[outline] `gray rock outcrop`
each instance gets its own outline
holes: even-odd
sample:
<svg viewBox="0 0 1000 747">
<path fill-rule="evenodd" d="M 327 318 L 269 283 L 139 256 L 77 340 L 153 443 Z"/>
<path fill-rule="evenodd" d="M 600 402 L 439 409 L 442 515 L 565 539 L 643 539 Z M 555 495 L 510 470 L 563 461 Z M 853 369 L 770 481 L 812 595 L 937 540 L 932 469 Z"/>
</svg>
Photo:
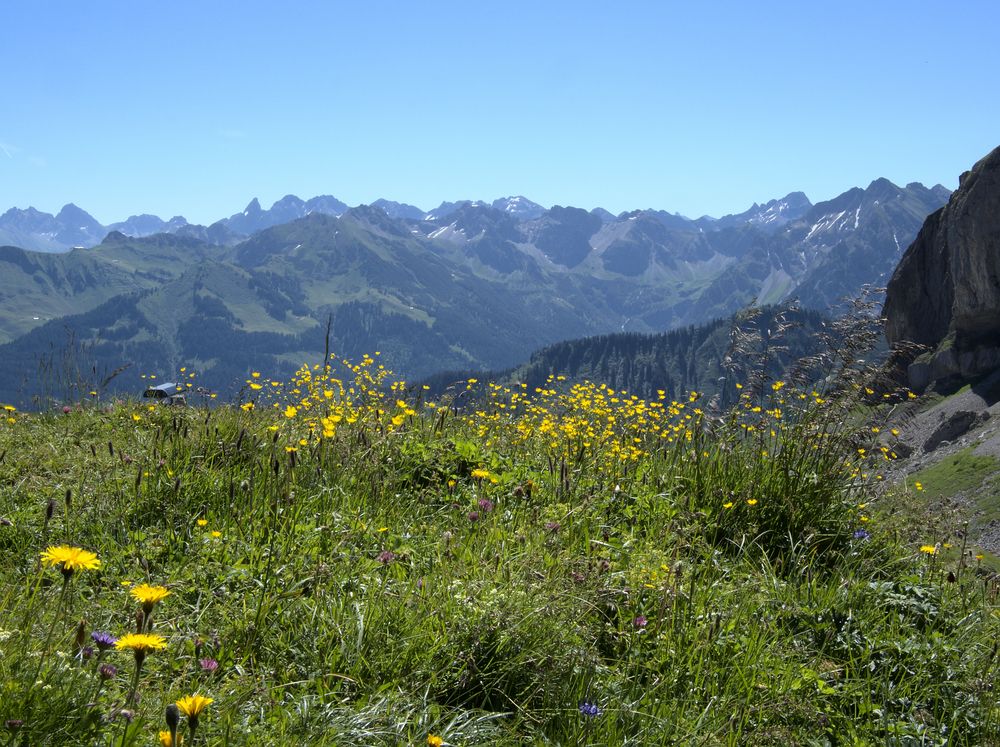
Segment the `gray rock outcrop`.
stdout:
<svg viewBox="0 0 1000 747">
<path fill-rule="evenodd" d="M 886 334 L 890 344 L 908 341 L 928 346 L 933 352 L 918 359 L 908 369 L 911 386 L 920 389 L 935 381 L 975 379 L 1000 367 L 1000 148 L 996 148 L 961 177 L 959 189 L 953 193 L 947 205 L 928 217 L 915 240 L 905 252 L 888 285 L 883 314 L 887 319 Z"/>
</svg>

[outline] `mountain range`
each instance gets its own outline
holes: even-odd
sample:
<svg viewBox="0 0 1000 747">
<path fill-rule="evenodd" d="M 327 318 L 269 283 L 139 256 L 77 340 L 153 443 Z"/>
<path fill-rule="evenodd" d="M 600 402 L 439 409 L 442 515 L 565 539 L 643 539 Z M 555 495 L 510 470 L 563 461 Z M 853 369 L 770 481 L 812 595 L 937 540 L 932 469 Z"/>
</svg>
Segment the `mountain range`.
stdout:
<svg viewBox="0 0 1000 747">
<path fill-rule="evenodd" d="M 133 215 L 123 221 L 104 226 L 84 210 L 71 203 L 66 205 L 55 215 L 39 211 L 32 207 L 25 209 L 11 208 L 0 216 L 0 245 L 11 245 L 30 250 L 55 253 L 98 245 L 108 233 L 117 232 L 136 238 L 162 233 L 177 234 L 200 239 L 208 243 L 232 245 L 259 231 L 316 213 L 339 217 L 350 207 L 333 196 L 323 195 L 304 200 L 294 195 L 286 195 L 267 209 L 262 208 L 257 198 L 252 199 L 244 210 L 205 226 L 190 223 L 181 215 L 168 220 L 149 214 Z M 380 199 L 371 204 L 393 218 L 407 220 L 433 220 L 445 217 L 464 206 L 486 206 L 487 203 L 468 200 L 442 203 L 439 207 L 429 212 L 408 204 Z M 495 200 L 487 205 L 520 220 L 538 218 L 546 209 L 520 195 Z"/>
<path fill-rule="evenodd" d="M 280 375 L 321 357 L 330 324 L 330 349 L 349 357 L 380 350 L 387 365 L 408 378 L 448 369 L 503 369 L 524 361 L 536 349 L 562 340 L 617 331 L 660 332 L 728 315 L 750 303 L 767 304 L 797 296 L 806 308 L 825 309 L 868 284 L 883 284 L 928 214 L 947 202 L 949 190 L 915 183 L 900 187 L 881 179 L 814 206 L 802 193 L 793 193 L 730 217 L 690 219 L 662 210 L 637 210 L 614 216 L 606 211 L 554 206 L 548 210 L 522 197 L 446 203 L 427 214 L 412 206 L 387 202 L 350 208 L 329 195 L 304 201 L 289 195 L 265 211 L 255 199 L 245 210 L 206 227 L 141 215 L 128 219 L 93 246 L 57 253 L 0 246 L 0 343 L 0 401 L 22 400 L 52 386 L 34 375 L 42 362 L 50 372 L 69 347 L 77 346 L 75 370 L 105 371 L 136 364 L 115 382 L 126 389 L 138 386 L 138 372 L 168 372 L 184 365 L 200 371 L 204 385 L 230 392 L 254 369 Z M 80 209 L 68 205 L 56 216 L 10 209 L 0 220 L 0 236 L 49 236 L 51 247 L 64 240 L 81 247 L 103 229 Z"/>
</svg>

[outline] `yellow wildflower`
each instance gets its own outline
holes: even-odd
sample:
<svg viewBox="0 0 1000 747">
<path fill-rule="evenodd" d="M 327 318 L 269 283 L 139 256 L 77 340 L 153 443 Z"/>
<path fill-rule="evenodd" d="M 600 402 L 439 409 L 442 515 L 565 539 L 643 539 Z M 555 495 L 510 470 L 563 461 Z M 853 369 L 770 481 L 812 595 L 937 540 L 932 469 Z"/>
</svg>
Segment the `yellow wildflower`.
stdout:
<svg viewBox="0 0 1000 747">
<path fill-rule="evenodd" d="M 95 553 L 80 548 L 64 545 L 59 546 L 51 546 L 41 553 L 41 560 L 46 564 L 53 567 L 58 566 L 64 575 L 68 576 L 77 570 L 91 570 L 98 569 L 101 564 Z"/>
<path fill-rule="evenodd" d="M 186 696 L 176 701 L 176 705 L 179 711 L 190 719 L 194 719 L 198 718 L 207 706 L 211 704 L 215 700 L 196 694 L 194 695 Z"/>
<path fill-rule="evenodd" d="M 143 633 L 131 633 L 123 635 L 119 638 L 115 645 L 117 650 L 131 650 L 138 657 L 143 656 L 150 651 L 161 650 L 166 648 L 166 640 L 161 636 L 157 634 Z"/>
<path fill-rule="evenodd" d="M 169 590 L 161 586 L 154 586 L 144 583 L 131 588 L 130 594 L 139 602 L 147 613 L 150 612 L 155 604 L 171 594 Z"/>
</svg>

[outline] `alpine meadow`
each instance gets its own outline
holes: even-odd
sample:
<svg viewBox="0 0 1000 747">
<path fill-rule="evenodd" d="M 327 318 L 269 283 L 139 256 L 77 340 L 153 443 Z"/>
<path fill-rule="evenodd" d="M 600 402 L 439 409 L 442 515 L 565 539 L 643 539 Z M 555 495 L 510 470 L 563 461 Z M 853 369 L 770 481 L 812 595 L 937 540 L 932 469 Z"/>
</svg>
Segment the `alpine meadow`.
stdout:
<svg viewBox="0 0 1000 747">
<path fill-rule="evenodd" d="M 772 3 L 458 3 L 130 3 L 11 3 L 4 9 L 0 117 L 0 747 L 1000 747 L 1000 149 L 997 138 L 1000 4 L 976 0 L 957 5 Z"/>
</svg>

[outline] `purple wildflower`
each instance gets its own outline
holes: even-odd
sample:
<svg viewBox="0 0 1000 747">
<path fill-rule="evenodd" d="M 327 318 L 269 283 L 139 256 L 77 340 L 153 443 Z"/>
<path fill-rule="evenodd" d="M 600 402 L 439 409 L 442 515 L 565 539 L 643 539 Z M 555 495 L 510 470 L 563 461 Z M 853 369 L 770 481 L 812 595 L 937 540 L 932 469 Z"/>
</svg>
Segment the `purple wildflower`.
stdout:
<svg viewBox="0 0 1000 747">
<path fill-rule="evenodd" d="M 862 540 L 866 540 L 870 537 L 870 533 L 862 528 L 858 528 L 853 534 L 854 539 Z"/>
<path fill-rule="evenodd" d="M 117 667 L 111 664 L 104 663 L 98 669 L 98 675 L 103 680 L 109 680 L 115 678 L 118 672 Z"/>
<path fill-rule="evenodd" d="M 478 511 L 470 511 L 467 517 L 470 522 L 474 523 L 479 520 L 480 516 Z"/>
<path fill-rule="evenodd" d="M 633 623 L 636 628 L 645 628 L 648 623 L 647 618 L 643 615 L 640 614 L 634 618 Z"/>
<path fill-rule="evenodd" d="M 81 648 L 80 653 L 82 660 L 88 660 L 92 658 L 94 654 L 94 649 L 90 646 L 85 646 Z"/>
<path fill-rule="evenodd" d="M 391 562 L 396 558 L 396 554 L 389 550 L 383 550 L 377 557 L 377 559 L 381 564 L 386 565 Z"/>
<path fill-rule="evenodd" d="M 582 715 L 589 717 L 595 717 L 600 715 L 604 712 L 597 704 L 588 701 L 584 701 L 579 705 L 579 710 Z"/>
<path fill-rule="evenodd" d="M 560 522 L 553 521 L 549 521 L 551 522 L 546 522 L 545 527 L 546 530 L 554 534 L 560 530 L 561 526 Z"/>
<path fill-rule="evenodd" d="M 219 666 L 219 662 L 217 660 L 210 658 L 205 658 L 200 660 L 200 664 L 203 671 L 212 674 L 216 672 Z"/>
<path fill-rule="evenodd" d="M 103 652 L 109 649 L 115 645 L 117 641 L 117 637 L 105 632 L 99 631 L 92 631 L 91 636 L 99 651 Z"/>
<path fill-rule="evenodd" d="M 480 498 L 478 502 L 479 507 L 483 512 L 487 513 L 491 512 L 494 508 L 494 503 L 490 500 L 486 498 Z"/>
</svg>

